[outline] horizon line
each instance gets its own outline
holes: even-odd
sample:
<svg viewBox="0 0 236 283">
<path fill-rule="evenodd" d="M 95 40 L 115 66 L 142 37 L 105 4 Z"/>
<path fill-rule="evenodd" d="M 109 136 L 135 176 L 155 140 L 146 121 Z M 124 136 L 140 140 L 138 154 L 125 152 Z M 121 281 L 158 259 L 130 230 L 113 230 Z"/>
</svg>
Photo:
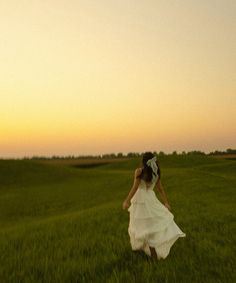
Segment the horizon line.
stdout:
<svg viewBox="0 0 236 283">
<path fill-rule="evenodd" d="M 113 158 L 121 157 L 128 157 L 128 155 L 135 155 L 139 156 L 148 151 L 154 153 L 158 155 L 171 155 L 173 154 L 182 155 L 190 153 L 201 154 L 209 155 L 210 154 L 218 154 L 216 153 L 223 154 L 230 154 L 234 153 L 230 151 L 235 151 L 236 153 L 236 149 L 231 148 L 227 148 L 224 150 L 218 150 L 218 149 L 211 151 L 205 152 L 207 151 L 199 150 L 195 149 L 186 151 L 187 150 L 174 150 L 170 152 L 166 152 L 162 150 L 158 151 L 154 150 L 154 151 L 149 150 L 143 151 L 115 152 L 111 152 L 96 154 L 70 154 L 64 155 L 60 154 L 42 155 L 33 155 L 15 156 L 3 157 L 5 156 L 0 156 L 0 160 L 19 159 L 37 159 L 44 158 L 48 159 L 65 158 L 75 158 L 73 159 L 80 158 L 91 157 L 98 158 L 102 158 L 106 156 L 109 157 L 113 156 Z"/>
</svg>

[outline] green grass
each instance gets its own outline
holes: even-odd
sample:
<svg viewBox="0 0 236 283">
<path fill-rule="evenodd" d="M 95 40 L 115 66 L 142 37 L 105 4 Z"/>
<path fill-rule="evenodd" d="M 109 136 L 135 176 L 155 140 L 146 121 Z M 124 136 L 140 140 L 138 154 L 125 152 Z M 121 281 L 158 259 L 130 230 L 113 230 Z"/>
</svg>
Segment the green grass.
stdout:
<svg viewBox="0 0 236 283">
<path fill-rule="evenodd" d="M 177 225 L 186 233 L 186 238 L 181 238 L 175 243 L 166 259 L 155 262 L 141 252 L 132 252 L 127 231 L 129 218 L 128 212 L 122 210 L 121 205 L 133 183 L 134 169 L 140 165 L 140 159 L 132 159 L 121 162 L 106 164 L 97 167 L 79 168 L 64 165 L 46 164 L 39 161 L 21 160 L 0 160 L 0 282 L 56 282 L 138 282 L 142 283 L 155 282 L 181 283 L 236 282 L 235 269 L 235 212 L 236 162 L 232 160 L 223 160 L 202 156 L 165 156 L 159 159 L 162 172 L 162 182 L 167 193 Z"/>
</svg>

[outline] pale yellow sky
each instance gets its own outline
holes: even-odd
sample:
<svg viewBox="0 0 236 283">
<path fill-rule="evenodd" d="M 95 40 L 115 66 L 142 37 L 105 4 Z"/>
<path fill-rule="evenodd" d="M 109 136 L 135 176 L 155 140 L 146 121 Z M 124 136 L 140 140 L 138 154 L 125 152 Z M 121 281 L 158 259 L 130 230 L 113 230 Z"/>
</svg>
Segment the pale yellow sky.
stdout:
<svg viewBox="0 0 236 283">
<path fill-rule="evenodd" d="M 169 152 L 187 150 L 203 150 L 207 152 L 218 149 L 222 150 L 236 147 L 236 0 L 184 0 L 180 1 L 170 0 L 69 0 L 1 0 L 0 8 L 0 157 L 17 157 L 37 155 L 98 154 L 103 153 L 153 150 Z"/>
</svg>

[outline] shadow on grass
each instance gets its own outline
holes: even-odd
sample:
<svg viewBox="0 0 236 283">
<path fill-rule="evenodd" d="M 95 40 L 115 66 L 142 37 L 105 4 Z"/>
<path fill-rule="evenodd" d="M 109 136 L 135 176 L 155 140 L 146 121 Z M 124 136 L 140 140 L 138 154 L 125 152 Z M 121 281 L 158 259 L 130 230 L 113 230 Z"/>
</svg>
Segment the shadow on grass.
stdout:
<svg viewBox="0 0 236 283">
<path fill-rule="evenodd" d="M 87 169 L 94 168 L 102 166 L 109 164 L 111 163 L 107 163 L 103 162 L 105 163 L 95 163 L 79 164 L 71 165 L 71 167 L 82 169 Z"/>
</svg>

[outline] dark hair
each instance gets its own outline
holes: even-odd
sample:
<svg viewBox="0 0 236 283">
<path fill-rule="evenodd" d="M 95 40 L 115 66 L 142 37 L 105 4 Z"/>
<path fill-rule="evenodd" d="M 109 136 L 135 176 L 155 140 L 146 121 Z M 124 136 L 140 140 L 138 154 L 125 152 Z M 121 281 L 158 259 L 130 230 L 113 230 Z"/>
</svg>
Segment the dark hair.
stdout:
<svg viewBox="0 0 236 283">
<path fill-rule="evenodd" d="M 151 182 L 152 178 L 152 176 L 153 172 L 151 167 L 147 165 L 147 161 L 155 156 L 152 152 L 145 152 L 143 155 L 142 160 L 142 164 L 143 166 L 141 174 L 136 178 L 140 178 L 146 181 L 147 182 Z M 159 177 L 160 179 L 161 175 L 160 168 L 158 163 L 156 160 L 156 163 L 158 167 L 157 174 Z"/>
</svg>

